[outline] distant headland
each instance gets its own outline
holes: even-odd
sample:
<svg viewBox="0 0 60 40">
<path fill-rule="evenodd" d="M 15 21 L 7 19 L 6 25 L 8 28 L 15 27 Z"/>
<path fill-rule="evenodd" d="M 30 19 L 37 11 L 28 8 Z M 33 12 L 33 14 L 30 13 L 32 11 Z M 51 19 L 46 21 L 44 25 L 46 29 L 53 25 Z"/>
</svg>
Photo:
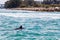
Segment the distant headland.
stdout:
<svg viewBox="0 0 60 40">
<path fill-rule="evenodd" d="M 29 0 L 10 0 L 6 2 L 5 3 L 4 7 L 8 9 L 9 9 L 22 10 L 26 10 L 39 11 L 60 11 L 60 0 L 45 0 L 41 1 Z"/>
</svg>

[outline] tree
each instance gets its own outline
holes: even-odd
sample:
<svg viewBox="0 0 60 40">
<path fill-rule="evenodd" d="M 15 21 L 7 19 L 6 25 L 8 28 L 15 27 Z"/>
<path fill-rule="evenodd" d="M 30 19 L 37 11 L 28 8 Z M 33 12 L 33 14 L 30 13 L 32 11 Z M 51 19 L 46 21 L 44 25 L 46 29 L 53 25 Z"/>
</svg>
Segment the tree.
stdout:
<svg viewBox="0 0 60 40">
<path fill-rule="evenodd" d="M 5 3 L 5 8 L 15 8 L 19 6 L 20 6 L 21 2 L 21 0 L 10 0 L 6 2 Z"/>
<path fill-rule="evenodd" d="M 25 4 L 28 6 L 33 6 L 34 4 L 34 0 L 25 0 Z"/>
</svg>

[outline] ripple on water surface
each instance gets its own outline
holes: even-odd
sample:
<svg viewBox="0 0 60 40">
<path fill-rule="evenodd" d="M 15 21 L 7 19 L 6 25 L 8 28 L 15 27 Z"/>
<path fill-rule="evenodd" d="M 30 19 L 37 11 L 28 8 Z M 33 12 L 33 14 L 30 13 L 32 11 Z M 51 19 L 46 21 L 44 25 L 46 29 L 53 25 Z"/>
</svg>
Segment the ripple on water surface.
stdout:
<svg viewBox="0 0 60 40">
<path fill-rule="evenodd" d="M 0 16 L 0 40 L 5 40 L 3 39 L 8 40 L 59 40 L 60 38 L 60 19 L 47 19 L 47 21 L 40 18 L 18 18 L 5 16 Z M 13 29 L 20 27 L 18 26 L 23 25 L 24 29 L 22 30 L 15 30 Z M 3 17 L 3 18 L 2 19 L 2 17 Z"/>
<path fill-rule="evenodd" d="M 34 18 L 31 18 L 30 16 L 29 17 L 15 17 L 18 14 L 20 15 L 19 13 L 15 13 L 15 11 L 17 11 L 17 10 L 13 10 L 13 12 L 12 13 L 9 13 L 9 15 L 7 15 L 8 13 L 6 13 L 4 14 L 4 13 L 0 13 L 0 40 L 60 40 L 60 19 L 58 15 L 57 16 L 55 16 L 56 14 L 54 15 L 54 12 L 49 12 L 49 13 L 53 13 L 53 15 L 52 14 L 50 16 L 49 15 L 45 17 L 45 14 L 44 15 L 42 15 L 42 12 L 41 12 L 41 16 L 38 16 L 38 15 L 40 15 L 40 12 L 35 12 L 33 11 L 33 12 L 32 11 L 29 11 L 29 12 L 20 12 L 20 13 L 24 13 L 25 16 L 25 13 L 27 14 L 27 13 L 29 13 L 29 15 L 31 15 L 32 14 L 33 17 L 33 14 L 32 13 L 35 13 L 34 15 L 36 16 L 37 15 L 39 18 L 36 18 L 34 17 Z M 18 28 L 21 25 L 25 28 L 23 30 L 14 30 L 16 28 Z M 52 17 L 55 17 L 54 19 L 53 18 L 50 18 L 51 16 L 52 15 Z M 44 16 L 43 18 L 40 18 L 41 16 Z M 43 13 L 48 13 L 48 12 L 43 12 Z M 55 13 L 58 13 L 59 14 L 58 12 L 55 12 Z M 56 17 L 58 17 L 57 20 Z M 2 10 L 0 12 L 2 12 Z M 36 13 L 38 13 L 38 15 Z M 9 16 L 11 14 L 11 16 Z M 10 11 L 12 11 L 10 10 Z M 12 15 L 14 15 L 12 16 Z M 5 15 L 5 16 L 4 15 Z M 6 16 L 7 15 L 7 16 Z M 54 15 L 54 16 L 53 16 Z M 14 16 L 14 17 L 13 16 Z M 30 18 L 29 17 L 30 17 Z"/>
</svg>

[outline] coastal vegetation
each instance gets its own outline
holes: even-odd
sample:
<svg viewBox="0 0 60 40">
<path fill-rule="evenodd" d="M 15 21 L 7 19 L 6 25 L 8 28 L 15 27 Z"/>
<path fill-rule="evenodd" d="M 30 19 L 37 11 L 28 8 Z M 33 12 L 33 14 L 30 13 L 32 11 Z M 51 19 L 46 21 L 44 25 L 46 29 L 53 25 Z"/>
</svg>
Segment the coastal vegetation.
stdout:
<svg viewBox="0 0 60 40">
<path fill-rule="evenodd" d="M 5 6 L 3 7 L 8 8 L 16 8 L 20 7 L 18 8 L 25 7 L 43 7 L 47 8 L 52 7 L 60 7 L 60 4 L 42 4 L 44 3 L 39 4 L 35 1 L 33 0 L 23 0 L 25 1 L 21 0 L 10 0 L 6 2 L 5 1 Z"/>
<path fill-rule="evenodd" d="M 21 6 L 21 0 L 10 0 L 6 2 L 5 1 L 5 6 L 3 7 L 8 8 L 15 8 L 19 6 L 20 4 Z"/>
<path fill-rule="evenodd" d="M 24 10 L 33 10 L 36 11 L 34 10 L 39 11 L 56 11 L 56 10 L 60 11 L 60 4 L 44 4 L 42 1 L 41 3 L 33 0 L 10 0 L 6 2 L 5 1 L 5 6 L 3 7 L 8 8 L 20 9 L 21 11 L 21 9 Z"/>
<path fill-rule="evenodd" d="M 52 7 L 60 7 L 60 4 L 39 4 L 38 7 L 43 7 L 47 8 Z"/>
<path fill-rule="evenodd" d="M 10 0 L 6 2 L 5 1 L 5 6 L 3 7 L 8 8 L 12 8 L 23 7 L 32 7 L 37 6 L 36 2 L 33 0 L 29 0 L 25 1 L 21 0 Z"/>
</svg>

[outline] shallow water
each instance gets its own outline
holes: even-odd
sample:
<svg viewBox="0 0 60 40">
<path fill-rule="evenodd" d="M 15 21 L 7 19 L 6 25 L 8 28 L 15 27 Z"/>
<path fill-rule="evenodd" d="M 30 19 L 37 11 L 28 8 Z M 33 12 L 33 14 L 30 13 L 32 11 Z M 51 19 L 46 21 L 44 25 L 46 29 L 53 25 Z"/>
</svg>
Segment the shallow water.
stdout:
<svg viewBox="0 0 60 40">
<path fill-rule="evenodd" d="M 60 40 L 60 12 L 38 12 L 32 11 L 18 10 L 12 10 L 0 9 L 0 40 Z M 19 27 L 21 25 L 25 28 L 22 30 L 14 30 L 14 29 Z"/>
</svg>

